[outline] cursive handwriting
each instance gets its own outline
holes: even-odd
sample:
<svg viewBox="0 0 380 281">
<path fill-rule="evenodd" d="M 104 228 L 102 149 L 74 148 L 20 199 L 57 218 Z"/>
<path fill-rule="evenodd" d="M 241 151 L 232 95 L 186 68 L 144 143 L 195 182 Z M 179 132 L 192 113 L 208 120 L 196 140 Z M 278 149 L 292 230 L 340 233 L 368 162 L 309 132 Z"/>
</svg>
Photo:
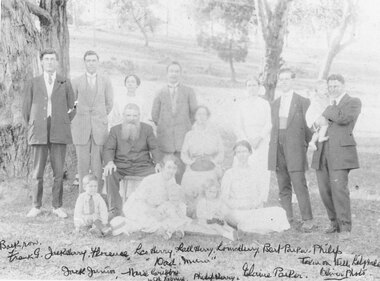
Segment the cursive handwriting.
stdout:
<svg viewBox="0 0 380 281">
<path fill-rule="evenodd" d="M 243 276 L 246 277 L 253 277 L 268 278 L 272 277 L 272 274 L 269 272 L 262 272 L 262 270 L 257 271 L 256 269 L 255 271 L 255 265 L 253 262 L 251 266 L 250 267 L 246 261 L 243 266 L 242 268 L 243 272 Z"/>
<path fill-rule="evenodd" d="M 32 241 L 19 241 L 19 240 L 8 243 L 6 240 L 1 240 L 0 243 L 0 251 L 3 250 L 7 250 L 19 248 L 23 249 L 31 246 L 35 246 L 39 245 L 39 241 L 38 240 Z"/>
<path fill-rule="evenodd" d="M 79 251 L 72 250 L 71 248 L 65 248 L 57 250 L 53 250 L 49 245 L 48 249 L 48 253 L 44 256 L 46 260 L 48 260 L 55 256 L 82 256 L 82 262 L 86 256 L 87 250 Z"/>
<path fill-rule="evenodd" d="M 191 259 L 187 258 L 183 256 L 180 256 L 180 257 L 185 265 L 190 264 L 201 264 L 208 263 L 211 261 L 208 259 L 197 259 L 199 258 Z"/>
<path fill-rule="evenodd" d="M 19 254 L 21 253 L 15 250 L 17 249 L 13 248 L 13 250 L 9 251 L 7 257 L 9 262 L 12 263 L 13 261 L 30 260 L 36 259 L 40 257 L 40 248 L 36 248 L 32 253 L 25 255 Z"/>
<path fill-rule="evenodd" d="M 90 255 L 93 259 L 94 258 L 102 256 L 111 257 L 120 256 L 125 258 L 128 260 L 130 260 L 130 256 L 129 256 L 127 251 L 114 252 L 106 251 L 101 251 L 101 248 L 99 247 L 92 247 L 91 250 Z"/>
<path fill-rule="evenodd" d="M 360 277 L 365 275 L 366 273 L 366 269 L 362 268 L 359 269 L 359 271 L 355 270 L 352 268 L 345 270 L 347 271 L 341 272 L 335 271 L 335 270 L 329 267 L 322 267 L 320 270 L 320 275 L 323 277 L 325 277 L 324 280 L 343 280 L 352 277 Z"/>
<path fill-rule="evenodd" d="M 75 269 L 72 269 L 66 266 L 62 266 L 61 269 L 62 272 L 65 277 L 72 275 L 85 275 L 87 272 L 87 276 L 89 277 L 93 277 L 96 274 L 114 274 L 117 272 L 116 271 L 108 266 L 102 269 L 95 269 L 89 266 Z"/>
<path fill-rule="evenodd" d="M 209 281 L 216 280 L 231 280 L 231 281 L 235 280 L 236 277 L 234 276 L 224 275 L 220 273 L 214 273 L 208 274 L 210 273 L 204 273 L 198 272 L 193 275 L 193 279 L 196 280 L 200 279 L 203 280 L 211 280 Z"/>
<path fill-rule="evenodd" d="M 193 245 L 185 246 L 184 243 L 181 242 L 179 246 L 175 247 L 176 252 L 188 253 L 189 252 L 208 252 L 208 256 L 210 256 L 214 250 L 214 248 L 210 247 L 203 247 L 199 245 Z"/>
<path fill-rule="evenodd" d="M 245 246 L 244 244 L 240 244 L 240 245 L 236 247 L 230 246 L 225 246 L 223 243 L 223 241 L 221 241 L 215 250 L 225 252 L 223 251 L 242 252 L 252 252 L 255 258 L 259 251 L 259 247 L 253 247 L 255 246 L 249 247 Z"/>
</svg>

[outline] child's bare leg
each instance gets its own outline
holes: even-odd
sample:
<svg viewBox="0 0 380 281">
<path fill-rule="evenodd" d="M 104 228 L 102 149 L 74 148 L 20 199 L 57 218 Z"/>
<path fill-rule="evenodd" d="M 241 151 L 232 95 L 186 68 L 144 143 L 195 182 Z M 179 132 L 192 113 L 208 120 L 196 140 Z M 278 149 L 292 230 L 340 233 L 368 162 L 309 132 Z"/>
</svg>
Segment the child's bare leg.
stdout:
<svg viewBox="0 0 380 281">
<path fill-rule="evenodd" d="M 319 136 L 318 132 L 314 132 L 314 133 L 310 142 L 309 143 L 309 149 L 313 151 L 316 151 L 317 149 L 316 142 L 318 141 L 319 137 Z"/>
<path fill-rule="evenodd" d="M 321 142 L 327 141 L 329 137 L 327 136 L 326 135 L 328 127 L 328 125 L 323 125 L 322 127 L 321 125 L 319 132 L 319 136 L 318 141 Z"/>
</svg>

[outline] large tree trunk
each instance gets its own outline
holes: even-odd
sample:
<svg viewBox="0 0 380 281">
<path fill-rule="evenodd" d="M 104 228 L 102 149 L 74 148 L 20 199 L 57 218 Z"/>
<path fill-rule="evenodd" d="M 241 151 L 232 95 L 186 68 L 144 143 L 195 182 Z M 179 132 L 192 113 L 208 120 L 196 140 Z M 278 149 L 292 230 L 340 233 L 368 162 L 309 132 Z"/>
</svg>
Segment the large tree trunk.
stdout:
<svg viewBox="0 0 380 281">
<path fill-rule="evenodd" d="M 56 49 L 59 54 L 59 65 L 58 72 L 65 77 L 69 77 L 70 70 L 69 51 L 69 34 L 67 22 L 67 0 L 41 0 L 40 7 L 48 12 L 51 16 L 53 20 L 52 24 L 40 17 L 41 29 L 42 37 L 44 46 L 43 47 L 47 48 L 47 47 Z"/>
<path fill-rule="evenodd" d="M 287 17 L 289 5 L 292 0 L 278 0 L 272 12 L 267 0 L 256 0 L 256 8 L 257 14 L 264 38 L 266 50 L 265 51 L 265 57 L 263 73 L 263 81 L 266 91 L 266 95 L 269 101 L 273 101 L 276 86 L 278 73 L 283 63 L 281 56 L 284 43 L 284 37 L 286 33 Z"/>
<path fill-rule="evenodd" d="M 355 31 L 356 19 L 354 15 L 354 5 L 352 0 L 346 0 L 344 9 L 342 22 L 341 22 L 336 31 L 332 36 L 329 42 L 329 47 L 318 76 L 318 79 L 326 79 L 330 71 L 333 61 L 337 54 L 354 41 Z M 349 38 L 343 43 L 342 42 L 347 29 L 351 22 L 351 33 Z"/>
<path fill-rule="evenodd" d="M 133 18 L 141 33 L 143 34 L 145 43 L 144 44 L 145 47 L 148 47 L 149 45 L 149 39 L 146 31 L 144 27 L 141 23 L 139 19 L 137 17 L 133 8 L 132 9 L 132 14 Z"/>
<path fill-rule="evenodd" d="M 0 158 L 0 181 L 15 177 L 26 177 L 29 175 L 31 158 L 30 148 L 27 143 L 24 124 L 21 113 L 22 95 L 22 90 L 26 81 L 38 73 L 38 51 L 41 47 L 41 42 L 39 38 L 39 33 L 34 24 L 34 20 L 31 16 L 28 2 L 20 0 L 1 0 L 2 9 L 0 53 Z"/>
</svg>

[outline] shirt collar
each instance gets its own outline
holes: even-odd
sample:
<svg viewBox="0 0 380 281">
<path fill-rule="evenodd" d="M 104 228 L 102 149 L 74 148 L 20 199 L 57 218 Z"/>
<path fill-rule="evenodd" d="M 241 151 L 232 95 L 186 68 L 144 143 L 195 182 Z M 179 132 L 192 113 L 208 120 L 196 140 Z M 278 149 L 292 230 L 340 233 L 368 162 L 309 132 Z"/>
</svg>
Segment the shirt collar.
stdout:
<svg viewBox="0 0 380 281">
<path fill-rule="evenodd" d="M 293 90 L 289 90 L 291 91 L 281 93 L 281 98 L 287 99 L 291 99 L 293 95 Z"/>
<path fill-rule="evenodd" d="M 86 76 L 91 79 L 92 78 L 96 78 L 97 77 L 97 73 L 96 72 L 93 74 L 89 74 L 91 73 L 86 72 Z"/>
<path fill-rule="evenodd" d="M 44 71 L 44 78 L 47 80 L 49 78 L 50 74 L 48 72 Z M 56 72 L 55 72 L 51 75 L 53 82 L 56 78 Z"/>
<path fill-rule="evenodd" d="M 343 92 L 341 95 L 336 98 L 331 100 L 332 103 L 335 99 L 336 102 L 336 105 L 338 105 L 342 99 L 343 97 L 346 93 L 347 92 Z"/>
<path fill-rule="evenodd" d="M 174 84 L 168 83 L 168 87 L 171 88 L 178 88 L 179 84 L 179 82 L 178 82 Z"/>
</svg>

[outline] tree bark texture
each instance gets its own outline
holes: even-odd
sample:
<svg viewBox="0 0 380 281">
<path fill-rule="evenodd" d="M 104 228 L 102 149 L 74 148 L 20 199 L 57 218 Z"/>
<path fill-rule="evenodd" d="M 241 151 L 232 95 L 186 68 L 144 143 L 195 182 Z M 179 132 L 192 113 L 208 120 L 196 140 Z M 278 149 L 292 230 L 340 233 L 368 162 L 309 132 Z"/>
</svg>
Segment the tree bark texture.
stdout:
<svg viewBox="0 0 380 281">
<path fill-rule="evenodd" d="M 59 65 L 58 72 L 65 77 L 69 77 L 70 70 L 69 51 L 69 32 L 67 22 L 67 0 L 41 0 L 40 4 L 40 8 L 47 11 L 50 15 L 52 19 L 52 23 L 51 23 L 45 19 L 40 17 L 41 32 L 43 43 L 43 48 L 53 48 L 58 51 L 59 57 Z"/>
<path fill-rule="evenodd" d="M 229 63 L 231 74 L 231 80 L 232 82 L 236 82 L 236 74 L 233 62 L 234 58 L 233 60 L 233 49 L 232 51 L 233 44 L 232 39 L 230 39 L 229 48 Z"/>
<path fill-rule="evenodd" d="M 278 0 L 278 1 L 272 11 L 267 1 L 268 0 L 256 0 L 256 8 L 265 43 L 265 57 L 263 71 L 263 81 L 266 91 L 266 95 L 269 101 L 273 101 L 276 86 L 278 73 L 283 63 L 281 56 L 283 48 L 287 25 L 287 17 L 289 5 L 292 0 Z"/>
<path fill-rule="evenodd" d="M 0 180 L 10 177 L 19 177 L 28 176 L 30 169 L 30 149 L 27 144 L 26 135 L 26 131 L 22 117 L 21 110 L 23 97 L 22 92 L 25 82 L 38 73 L 38 51 L 41 47 L 41 42 L 39 38 L 39 33 L 35 25 L 26 1 L 18 0 L 2 0 L 2 11 L 0 53 L 0 158 Z"/>
</svg>

